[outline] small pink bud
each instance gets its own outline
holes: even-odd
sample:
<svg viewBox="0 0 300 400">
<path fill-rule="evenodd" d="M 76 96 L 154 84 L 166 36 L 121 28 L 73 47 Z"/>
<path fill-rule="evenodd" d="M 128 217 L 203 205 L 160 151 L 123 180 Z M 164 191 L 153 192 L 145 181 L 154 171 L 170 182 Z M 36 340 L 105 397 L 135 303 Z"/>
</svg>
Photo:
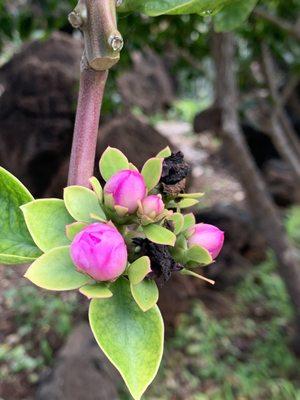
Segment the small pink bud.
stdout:
<svg viewBox="0 0 300 400">
<path fill-rule="evenodd" d="M 75 236 L 70 249 L 71 257 L 78 270 L 90 276 L 97 281 L 113 281 L 123 273 L 127 264 L 127 250 L 125 242 L 122 236 L 115 227 L 104 223 L 93 223 L 85 228 Z"/>
<path fill-rule="evenodd" d="M 189 229 L 189 234 L 188 243 L 189 247 L 194 245 L 198 245 L 206 249 L 211 255 L 214 260 L 219 254 L 223 246 L 224 240 L 224 232 L 223 232 L 215 226 L 208 224 L 201 223 L 197 224 Z"/>
<path fill-rule="evenodd" d="M 161 195 L 152 195 L 145 197 L 141 202 L 140 212 L 141 214 L 154 219 L 164 211 L 164 204 L 162 200 Z"/>
<path fill-rule="evenodd" d="M 123 170 L 118 172 L 109 179 L 106 184 L 104 188 L 104 194 L 107 198 L 107 204 L 109 204 L 112 197 L 113 205 L 122 207 L 127 208 L 129 213 L 134 213 L 138 206 L 138 202 L 142 200 L 146 195 L 147 191 L 144 179 L 142 175 L 138 171 L 130 170 Z"/>
</svg>

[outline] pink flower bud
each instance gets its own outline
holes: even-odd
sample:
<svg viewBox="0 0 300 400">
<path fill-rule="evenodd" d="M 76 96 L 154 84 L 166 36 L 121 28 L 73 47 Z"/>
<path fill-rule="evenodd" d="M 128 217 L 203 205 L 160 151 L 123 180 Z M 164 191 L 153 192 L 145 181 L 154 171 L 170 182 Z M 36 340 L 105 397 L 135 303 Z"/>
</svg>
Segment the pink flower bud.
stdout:
<svg viewBox="0 0 300 400">
<path fill-rule="evenodd" d="M 188 243 L 189 247 L 194 245 L 198 245 L 206 249 L 211 255 L 214 260 L 219 254 L 223 246 L 224 240 L 224 232 L 223 232 L 215 226 L 208 224 L 201 223 L 196 225 L 189 229 L 189 233 L 190 235 L 188 239 Z"/>
<path fill-rule="evenodd" d="M 75 236 L 70 248 L 71 258 L 79 271 L 85 273 L 97 281 L 113 281 L 123 273 L 127 264 L 127 250 L 126 245 L 122 236 L 115 227 L 104 223 L 93 223 L 85 228 Z"/>
<path fill-rule="evenodd" d="M 140 213 L 150 218 L 155 218 L 159 215 L 164 211 L 164 204 L 162 200 L 161 195 L 152 195 L 145 197 L 141 202 Z"/>
<path fill-rule="evenodd" d="M 122 170 L 117 173 L 110 178 L 107 182 L 104 188 L 104 194 L 107 199 L 107 203 L 110 203 L 109 196 L 112 196 L 113 205 L 122 207 L 127 208 L 129 213 L 134 213 L 138 206 L 138 202 L 142 200 L 146 195 L 147 191 L 144 179 L 142 175 L 139 172 L 131 170 Z"/>
</svg>

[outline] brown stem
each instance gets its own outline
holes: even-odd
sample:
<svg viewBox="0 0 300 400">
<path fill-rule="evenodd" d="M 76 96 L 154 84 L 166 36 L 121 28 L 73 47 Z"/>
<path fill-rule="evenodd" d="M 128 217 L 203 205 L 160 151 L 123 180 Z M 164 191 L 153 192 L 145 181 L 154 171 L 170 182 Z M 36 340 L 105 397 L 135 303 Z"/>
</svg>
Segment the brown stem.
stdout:
<svg viewBox="0 0 300 400">
<path fill-rule="evenodd" d="M 100 112 L 108 71 L 96 71 L 88 67 L 82 71 L 81 76 L 78 102 L 73 141 L 70 164 L 69 170 L 68 185 L 76 185 L 89 186 L 89 179 L 93 174 L 99 124 Z"/>
</svg>

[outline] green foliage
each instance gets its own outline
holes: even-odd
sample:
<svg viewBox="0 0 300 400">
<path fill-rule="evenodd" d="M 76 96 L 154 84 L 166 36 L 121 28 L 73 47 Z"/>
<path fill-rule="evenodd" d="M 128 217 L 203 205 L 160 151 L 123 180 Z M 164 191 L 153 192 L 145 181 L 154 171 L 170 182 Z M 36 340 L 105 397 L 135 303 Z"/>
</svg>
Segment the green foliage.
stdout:
<svg viewBox="0 0 300 400">
<path fill-rule="evenodd" d="M 162 158 L 156 157 L 158 158 L 151 158 L 147 160 L 143 167 L 141 172 L 144 178 L 148 191 L 151 191 L 158 183 L 161 177 L 162 171 Z"/>
<path fill-rule="evenodd" d="M 26 188 L 12 175 L 4 169 L 0 167 L 0 210 L 1 214 L 0 225 L 0 262 L 7 264 L 23 264 L 32 261 L 38 257 L 41 253 L 34 243 L 26 226 L 20 207 L 26 203 L 32 201 L 33 198 Z"/>
<path fill-rule="evenodd" d="M 143 281 L 146 276 L 151 272 L 151 262 L 149 258 L 150 257 L 144 256 L 136 260 L 129 266 L 127 271 L 129 280 L 133 285 L 136 285 Z"/>
<path fill-rule="evenodd" d="M 159 225 L 155 224 L 151 224 L 143 227 L 143 231 L 147 238 L 151 241 L 158 244 L 163 244 L 171 246 L 174 246 L 176 241 L 176 237 L 174 233 L 167 229 Z"/>
<path fill-rule="evenodd" d="M 79 288 L 92 280 L 87 275 L 77 272 L 75 267 L 71 259 L 70 254 L 69 246 L 65 247 L 59 247 L 51 250 L 40 257 L 30 266 L 25 275 L 25 277 L 38 286 L 45 289 L 58 291 L 65 290 L 71 290 Z"/>
<path fill-rule="evenodd" d="M 66 225 L 70 224 L 74 221 L 68 212 L 64 204 L 64 201 L 59 199 L 40 199 L 28 203 L 21 207 L 22 209 L 27 227 L 33 239 L 38 247 L 44 252 L 45 252 L 59 246 L 63 246 L 69 244 L 70 242 L 66 235 Z"/>
<path fill-rule="evenodd" d="M 100 172 L 104 180 L 108 180 L 115 174 L 120 171 L 129 169 L 129 163 L 127 157 L 119 150 L 115 148 L 109 147 L 104 151 L 101 157 L 99 165 Z"/>
<path fill-rule="evenodd" d="M 155 307 L 145 313 L 139 308 L 131 296 L 129 284 L 125 279 L 120 279 L 110 287 L 114 295 L 111 299 L 95 299 L 91 301 L 89 316 L 91 327 L 99 346 L 110 360 L 120 372 L 134 399 L 138 400 L 155 377 L 161 360 L 163 349 L 163 341 L 164 331 L 162 319 L 159 310 Z"/>
<path fill-rule="evenodd" d="M 83 222 L 91 222 L 95 220 L 91 216 L 92 213 L 106 220 L 106 216 L 102 208 L 101 208 L 99 200 L 96 194 L 91 190 L 81 186 L 70 186 L 64 189 L 64 199 L 65 205 L 68 211 L 73 218 L 78 221 Z"/>
<path fill-rule="evenodd" d="M 159 296 L 159 292 L 156 284 L 154 280 L 145 279 L 139 283 L 130 285 L 132 295 L 134 299 L 142 311 L 146 312 L 152 308 L 157 304 Z"/>
<path fill-rule="evenodd" d="M 221 32 L 234 30 L 238 27 L 248 18 L 250 14 L 257 4 L 258 0 L 246 0 L 248 1 L 240 0 L 232 0 L 229 4 L 224 7 L 219 13 L 214 16 L 214 27 L 217 32 Z"/>
<path fill-rule="evenodd" d="M 223 6 L 229 3 L 232 0 L 163 0 L 165 1 L 157 0 L 124 0 L 124 4 L 120 7 L 120 11 L 124 11 L 126 12 L 131 11 L 140 12 L 150 16 L 157 16 L 165 14 L 173 14 L 177 15 L 182 14 L 191 14 L 195 13 L 205 15 L 210 15 L 219 10 Z"/>
<path fill-rule="evenodd" d="M 113 296 L 113 293 L 110 291 L 105 283 L 94 283 L 96 284 L 87 285 L 80 288 L 79 291 L 88 298 L 90 299 L 95 298 L 109 298 Z"/>
<path fill-rule="evenodd" d="M 298 206 L 294 206 L 296 207 L 291 208 L 288 213 L 286 219 L 286 228 L 290 238 L 291 238 L 298 247 L 300 247 L 300 207 Z"/>
</svg>

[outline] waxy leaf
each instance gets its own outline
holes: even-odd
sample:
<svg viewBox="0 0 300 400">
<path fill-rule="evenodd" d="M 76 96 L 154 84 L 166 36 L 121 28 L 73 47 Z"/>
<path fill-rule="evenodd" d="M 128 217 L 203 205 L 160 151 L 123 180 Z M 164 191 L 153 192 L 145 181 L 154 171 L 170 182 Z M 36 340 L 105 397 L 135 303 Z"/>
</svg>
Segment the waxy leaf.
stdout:
<svg viewBox="0 0 300 400">
<path fill-rule="evenodd" d="M 39 199 L 26 204 L 21 207 L 27 226 L 32 237 L 38 247 L 44 252 L 46 252 L 51 249 L 69 244 L 70 242 L 66 235 L 66 225 L 71 224 L 74 220 L 68 212 L 66 208 L 63 200 L 57 199 Z"/>
<path fill-rule="evenodd" d="M 169 208 L 176 208 L 183 209 L 191 207 L 199 203 L 200 202 L 196 199 L 186 198 L 184 199 L 183 199 L 178 202 L 173 201 L 169 202 L 168 207 Z"/>
<path fill-rule="evenodd" d="M 86 285 L 80 288 L 79 292 L 86 296 L 88 299 L 97 298 L 109 298 L 113 296 L 113 294 L 106 285 L 107 284 L 101 283 L 95 283 L 97 284 Z"/>
<path fill-rule="evenodd" d="M 87 188 L 80 186 L 70 186 L 64 189 L 64 199 L 65 205 L 68 211 L 73 218 L 78 221 L 88 223 L 93 221 L 91 214 L 97 215 L 101 218 L 106 219 L 104 212 L 101 207 L 97 196 L 94 192 Z"/>
<path fill-rule="evenodd" d="M 14 176 L 4 169 L 0 167 L 0 253 L 0 263 L 7 264 L 23 264 L 31 262 L 41 255 L 41 252 L 35 244 L 27 228 L 20 206 L 32 201 L 33 197 L 20 181 L 17 180 Z"/>
<path fill-rule="evenodd" d="M 145 312 L 149 310 L 156 305 L 159 297 L 159 292 L 156 284 L 154 280 L 145 279 L 143 281 L 136 285 L 131 284 L 130 286 L 131 288 L 131 292 L 136 302 L 143 312 Z"/>
<path fill-rule="evenodd" d="M 174 227 L 174 234 L 176 235 L 180 233 L 183 227 L 184 223 L 184 216 L 180 213 L 174 213 L 171 217 L 167 218 L 173 223 Z"/>
<path fill-rule="evenodd" d="M 195 225 L 196 223 L 195 217 L 193 213 L 189 213 L 189 214 L 184 215 L 184 225 L 183 223 L 182 231 L 184 231 Z"/>
<path fill-rule="evenodd" d="M 166 158 L 170 156 L 171 156 L 172 152 L 169 146 L 168 146 L 162 150 L 158 153 L 156 157 L 161 158 Z"/>
<path fill-rule="evenodd" d="M 145 256 L 142 257 L 136 260 L 129 266 L 127 271 L 128 273 L 128 277 L 130 281 L 133 285 L 136 285 L 142 281 L 151 271 L 151 263 L 149 257 Z"/>
<path fill-rule="evenodd" d="M 190 247 L 186 252 L 186 260 L 187 262 L 191 261 L 196 266 L 203 265 L 207 265 L 212 264 L 213 260 L 209 252 L 204 248 L 197 245 Z"/>
<path fill-rule="evenodd" d="M 232 0 L 124 0 L 121 6 L 118 10 L 122 12 L 126 12 L 130 11 L 139 12 L 146 14 L 150 16 L 157 16 L 165 14 L 189 14 L 196 13 L 206 15 L 211 15 L 220 10 L 223 5 L 227 4 Z"/>
<path fill-rule="evenodd" d="M 183 193 L 178 195 L 179 198 L 183 198 L 196 199 L 200 198 L 204 196 L 204 193 L 200 192 L 196 193 Z"/>
<path fill-rule="evenodd" d="M 99 165 L 100 169 L 100 173 L 105 181 L 109 180 L 113 175 L 122 170 L 129 170 L 129 164 L 128 160 L 124 154 L 119 150 L 115 148 L 109 147 L 104 151 L 101 157 Z"/>
<path fill-rule="evenodd" d="M 176 237 L 174 233 L 167 229 L 159 225 L 153 224 L 149 224 L 151 225 L 143 226 L 143 228 L 142 228 L 145 235 L 149 240 L 155 243 L 160 244 L 172 246 L 174 246 L 176 241 Z"/>
<path fill-rule="evenodd" d="M 162 171 L 162 162 L 163 162 L 162 158 L 152 158 L 148 160 L 147 160 L 143 167 L 141 172 L 144 178 L 148 191 L 152 190 L 159 182 L 161 177 Z"/>
<path fill-rule="evenodd" d="M 156 375 L 161 361 L 163 351 L 164 331 L 163 321 L 157 305 L 145 313 L 138 307 L 131 294 L 129 281 L 124 278 L 121 278 L 109 287 L 113 293 L 113 297 L 109 299 L 93 299 L 90 304 L 89 317 L 91 328 L 100 347 L 111 362 L 118 369 L 134 399 L 139 400 Z"/>
<path fill-rule="evenodd" d="M 70 224 L 65 227 L 66 233 L 67 238 L 71 241 L 73 241 L 73 240 L 77 234 L 87 226 L 87 224 L 85 223 L 79 222 L 75 222 L 71 224 Z"/>
<path fill-rule="evenodd" d="M 89 180 L 89 181 L 91 185 L 93 190 L 97 196 L 100 202 L 104 201 L 103 200 L 103 190 L 101 185 L 99 181 L 96 177 L 91 177 Z"/>
<path fill-rule="evenodd" d="M 217 32 L 221 32 L 234 30 L 238 27 L 248 18 L 252 11 L 255 7 L 258 1 L 259 0 L 231 0 L 219 13 L 215 15 L 213 20 L 214 22 L 214 27 Z"/>
<path fill-rule="evenodd" d="M 91 281 L 91 278 L 77 271 L 71 259 L 69 246 L 66 246 L 53 249 L 43 255 L 39 258 L 30 266 L 25 275 L 25 277 L 38 286 L 45 289 L 59 291 L 76 289 L 86 284 Z"/>
</svg>

